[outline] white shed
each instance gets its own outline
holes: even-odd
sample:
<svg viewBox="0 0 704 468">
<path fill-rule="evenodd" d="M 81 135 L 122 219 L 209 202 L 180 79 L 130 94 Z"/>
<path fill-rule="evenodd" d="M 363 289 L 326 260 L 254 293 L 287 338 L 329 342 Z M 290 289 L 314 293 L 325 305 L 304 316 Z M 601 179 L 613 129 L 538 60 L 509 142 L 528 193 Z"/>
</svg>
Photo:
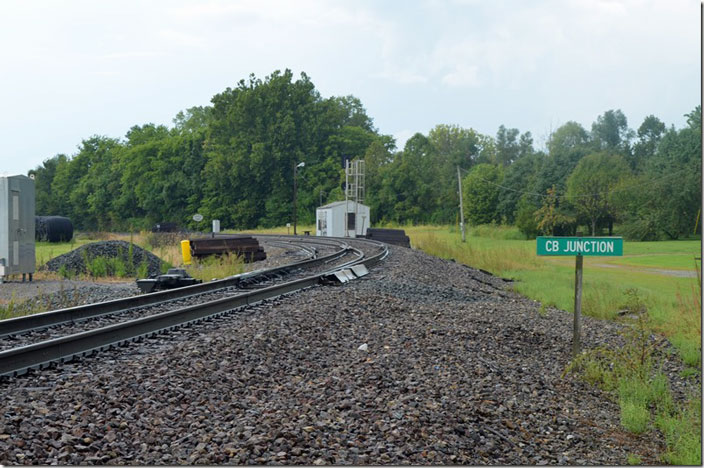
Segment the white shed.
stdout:
<svg viewBox="0 0 704 468">
<path fill-rule="evenodd" d="M 345 237 L 354 237 L 363 236 L 370 225 L 370 210 L 368 206 L 352 201 L 338 201 L 316 208 L 316 236 Z M 345 228 L 347 228 L 347 236 L 345 236 Z M 345 219 L 347 219 L 347 227 L 345 224 Z"/>
</svg>

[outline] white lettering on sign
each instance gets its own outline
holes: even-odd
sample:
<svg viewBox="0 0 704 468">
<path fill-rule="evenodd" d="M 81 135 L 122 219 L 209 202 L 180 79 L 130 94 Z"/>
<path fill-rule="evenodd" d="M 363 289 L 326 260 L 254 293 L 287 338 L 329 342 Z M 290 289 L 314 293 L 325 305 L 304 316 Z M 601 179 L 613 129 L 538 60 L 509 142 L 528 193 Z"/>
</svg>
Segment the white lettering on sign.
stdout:
<svg viewBox="0 0 704 468">
<path fill-rule="evenodd" d="M 555 240 L 551 241 L 547 241 L 546 244 L 546 251 L 551 252 L 555 252 L 559 251 L 559 242 Z"/>
<path fill-rule="evenodd" d="M 572 241 L 568 240 L 567 242 L 566 251 L 572 253 L 580 254 L 581 253 L 614 253 L 614 243 L 609 241 L 589 240 Z"/>
</svg>

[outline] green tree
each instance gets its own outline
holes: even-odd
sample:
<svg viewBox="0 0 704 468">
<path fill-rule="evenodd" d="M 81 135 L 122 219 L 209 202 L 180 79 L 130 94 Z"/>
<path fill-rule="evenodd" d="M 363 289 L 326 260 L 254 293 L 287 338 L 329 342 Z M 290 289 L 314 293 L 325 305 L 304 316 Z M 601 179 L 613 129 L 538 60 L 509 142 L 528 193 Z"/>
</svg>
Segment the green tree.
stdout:
<svg viewBox="0 0 704 468">
<path fill-rule="evenodd" d="M 687 115 L 687 126 L 681 130 L 669 129 L 662 137 L 657 146 L 656 154 L 647 160 L 639 177 L 629 182 L 624 182 L 614 198 L 614 202 L 623 214 L 625 228 L 629 237 L 644 239 L 659 238 L 663 233 L 669 240 L 693 234 L 701 208 L 701 177 L 702 165 L 701 105 Z"/>
<path fill-rule="evenodd" d="M 576 208 L 577 212 L 585 217 L 589 222 L 592 235 L 596 235 L 597 223 L 601 220 L 608 220 L 610 228 L 616 215 L 614 208 L 610 202 L 610 194 L 613 188 L 623 179 L 630 175 L 630 170 L 627 163 L 621 156 L 601 152 L 584 156 L 568 179 L 566 196 L 569 202 Z"/>
<path fill-rule="evenodd" d="M 433 184 L 437 189 L 435 193 L 434 206 L 429 220 L 436 223 L 448 223 L 454 221 L 458 213 L 459 202 L 457 176 L 457 166 L 462 171 L 468 170 L 475 162 L 483 150 L 483 143 L 482 136 L 473 129 L 467 129 L 454 125 L 437 125 L 428 133 L 428 139 L 432 147 L 430 157 L 432 161 L 425 170 L 433 172 Z"/>
<path fill-rule="evenodd" d="M 52 185 L 58 166 L 67 162 L 67 156 L 63 154 L 59 154 L 44 161 L 43 164 L 35 169 L 29 171 L 29 176 L 34 176 L 35 184 L 35 197 L 36 211 L 37 215 L 56 215 L 62 212 L 61 207 L 58 203 L 59 199 L 52 190 Z"/>
<path fill-rule="evenodd" d="M 633 131 L 628 128 L 627 118 L 621 110 L 609 110 L 598 116 L 596 121 L 592 125 L 592 130 L 591 135 L 595 145 L 598 150 L 604 150 L 618 153 L 625 155 L 630 153 L 630 141 L 634 135 Z"/>
<path fill-rule="evenodd" d="M 632 157 L 628 159 L 632 170 L 638 172 L 642 171 L 647 161 L 656 154 L 658 145 L 666 131 L 666 125 L 653 115 L 649 115 L 644 120 L 637 132 L 638 141 L 634 143 Z"/>
<path fill-rule="evenodd" d="M 581 158 L 585 156 L 589 151 L 590 140 L 589 135 L 581 125 L 570 120 L 552 133 L 547 143 L 548 155 L 543 161 L 536 180 L 536 193 L 546 193 L 548 189 L 555 185 L 557 192 L 564 193 L 567 178 L 574 169 Z"/>
<path fill-rule="evenodd" d="M 546 190 L 546 195 L 543 199 L 541 207 L 534 212 L 535 220 L 537 223 L 537 228 L 539 232 L 545 235 L 561 236 L 573 234 L 575 222 L 575 218 L 565 210 L 564 205 L 560 203 L 557 190 L 554 186 Z"/>
<path fill-rule="evenodd" d="M 515 226 L 525 235 L 527 239 L 534 239 L 540 232 L 536 218 L 536 213 L 539 208 L 536 204 L 536 197 L 529 194 L 525 194 L 518 200 L 515 216 Z"/>
<path fill-rule="evenodd" d="M 497 208 L 499 200 L 500 186 L 503 180 L 503 171 L 501 167 L 489 164 L 478 164 L 472 168 L 463 181 L 464 209 L 466 218 L 473 224 L 486 224 L 500 221 Z"/>
<path fill-rule="evenodd" d="M 500 219 L 507 224 L 515 223 L 519 201 L 524 193 L 533 193 L 532 197 L 535 198 L 537 191 L 537 180 L 538 174 L 545 157 L 542 153 L 537 153 L 524 156 L 504 170 L 503 187 L 500 192 L 497 208 Z"/>
</svg>

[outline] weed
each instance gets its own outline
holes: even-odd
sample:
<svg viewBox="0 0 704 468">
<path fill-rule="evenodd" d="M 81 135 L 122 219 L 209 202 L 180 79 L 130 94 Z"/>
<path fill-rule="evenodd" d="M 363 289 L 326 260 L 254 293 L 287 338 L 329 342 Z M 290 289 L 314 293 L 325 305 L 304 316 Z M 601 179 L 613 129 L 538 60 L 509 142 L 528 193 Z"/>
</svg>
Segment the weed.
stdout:
<svg viewBox="0 0 704 468">
<path fill-rule="evenodd" d="M 138 268 L 137 269 L 137 277 L 140 278 L 147 278 L 148 274 L 148 265 L 145 258 L 141 263 L 140 263 Z"/>
<path fill-rule="evenodd" d="M 133 236 L 131 232 L 130 233 L 130 240 L 128 249 L 127 260 L 129 268 L 129 272 L 132 273 L 136 270 L 134 265 L 133 248 L 134 247 L 133 240 Z M 139 276 L 138 274 L 138 277 L 143 278 L 147 276 Z"/>
<path fill-rule="evenodd" d="M 123 278 L 128 276 L 128 270 L 126 265 L 121 256 L 108 259 L 108 275 L 115 276 Z"/>
<path fill-rule="evenodd" d="M 12 318 L 15 314 L 16 304 L 14 300 L 14 293 L 9 302 L 5 305 L 0 307 L 0 319 L 5 319 Z"/>
<path fill-rule="evenodd" d="M 59 267 L 58 274 L 59 276 L 65 279 L 70 279 L 70 272 L 64 263 Z"/>
<path fill-rule="evenodd" d="M 630 465 L 641 465 L 642 463 L 641 459 L 637 455 L 631 454 L 629 454 L 627 458 L 627 463 Z"/>
<path fill-rule="evenodd" d="M 241 273 L 244 269 L 243 265 L 244 261 L 240 256 L 229 253 L 221 256 L 213 256 L 200 259 L 194 259 L 191 265 L 187 268 L 190 275 L 195 278 L 205 281 L 209 281 L 215 278 L 223 278 Z"/>
<path fill-rule="evenodd" d="M 663 458 L 670 464 L 701 464 L 701 399 L 697 396 L 691 398 L 686 408 L 679 408 L 674 403 L 666 376 L 659 372 L 654 372 L 653 352 L 654 346 L 650 332 L 652 324 L 649 319 L 647 309 L 636 289 L 628 289 L 625 294 L 625 310 L 629 324 L 622 333 L 626 345 L 613 349 L 602 347 L 585 352 L 573 361 L 566 371 L 579 371 L 586 381 L 599 386 L 607 391 L 615 391 L 619 402 L 621 423 L 624 428 L 634 433 L 640 434 L 650 429 L 654 413 L 654 425 L 665 435 L 667 448 Z"/>
<path fill-rule="evenodd" d="M 689 367 L 687 368 L 686 368 L 680 372 L 680 377 L 684 379 L 692 378 L 694 377 L 695 378 L 701 374 L 701 370 L 697 368 Z"/>
<path fill-rule="evenodd" d="M 545 317 L 547 316 L 547 307 L 545 303 L 541 303 L 540 307 L 538 311 L 539 315 L 544 318 Z"/>
<path fill-rule="evenodd" d="M 648 429 L 648 425 L 650 418 L 650 413 L 647 408 L 644 407 L 636 402 L 629 400 L 620 400 L 621 416 L 621 422 L 622 426 L 632 433 L 639 434 L 644 432 Z"/>
<path fill-rule="evenodd" d="M 665 435 L 667 450 L 663 456 L 665 462 L 675 465 L 690 465 L 701 466 L 702 462 L 701 453 L 701 420 L 702 416 L 700 395 L 693 395 L 685 406 L 669 413 L 665 412 L 658 414 L 655 420 L 655 425 Z"/>
<path fill-rule="evenodd" d="M 86 270 L 90 276 L 96 278 L 100 277 L 104 277 L 108 275 L 108 261 L 105 257 L 100 256 L 89 259 L 86 265 Z"/>
</svg>

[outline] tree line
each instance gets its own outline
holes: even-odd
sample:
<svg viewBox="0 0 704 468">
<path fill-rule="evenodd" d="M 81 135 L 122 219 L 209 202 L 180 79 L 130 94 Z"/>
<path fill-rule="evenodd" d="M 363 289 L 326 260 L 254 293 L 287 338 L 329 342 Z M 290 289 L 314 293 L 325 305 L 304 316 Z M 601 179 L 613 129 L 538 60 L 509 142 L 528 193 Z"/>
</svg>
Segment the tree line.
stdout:
<svg viewBox="0 0 704 468">
<path fill-rule="evenodd" d="M 296 79 L 289 69 L 260 79 L 253 75 L 213 97 L 210 105 L 179 111 L 171 127 L 149 124 L 132 126 L 122 139 L 94 136 L 82 141 L 75 155 L 58 154 L 29 172 L 35 177 L 37 214 L 68 216 L 79 230 L 145 230 L 157 223 L 172 222 L 193 229 L 206 229 L 210 219 L 219 219 L 223 228 L 239 229 L 276 226 L 292 221 L 294 165 L 306 163 L 297 173 L 299 222 L 313 223 L 317 205 L 343 199 L 344 159 L 364 158 L 366 165 L 366 202 L 371 208 L 372 223 L 457 223 L 459 201 L 457 170 L 463 178 L 465 215 L 470 224 L 489 223 L 516 224 L 528 237 L 540 233 L 569 233 L 582 225 L 597 233 L 618 222 L 627 236 L 641 239 L 681 237 L 693 231 L 701 197 L 701 107 L 688 114 L 688 125 L 682 129 L 668 128 L 655 116 L 648 116 L 636 132 L 630 130 L 621 110 L 611 110 L 598 117 L 589 132 L 576 122 L 566 123 L 551 134 L 545 151 L 535 151 L 531 133 L 500 126 L 495 137 L 457 126 L 439 124 L 426 135 L 416 133 L 398 150 L 392 137 L 378 132 L 359 99 L 353 96 L 323 98 L 304 72 Z M 191 219 L 196 212 L 206 219 L 200 225 Z"/>
</svg>

